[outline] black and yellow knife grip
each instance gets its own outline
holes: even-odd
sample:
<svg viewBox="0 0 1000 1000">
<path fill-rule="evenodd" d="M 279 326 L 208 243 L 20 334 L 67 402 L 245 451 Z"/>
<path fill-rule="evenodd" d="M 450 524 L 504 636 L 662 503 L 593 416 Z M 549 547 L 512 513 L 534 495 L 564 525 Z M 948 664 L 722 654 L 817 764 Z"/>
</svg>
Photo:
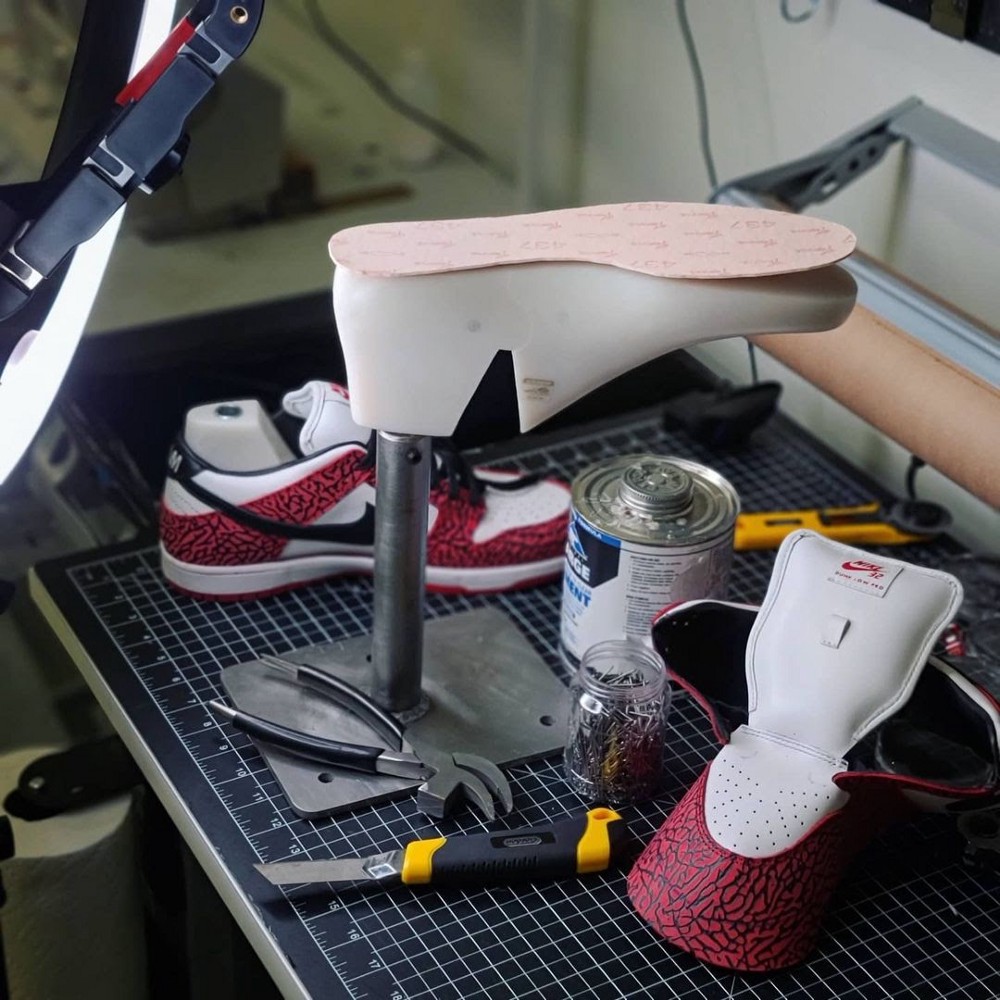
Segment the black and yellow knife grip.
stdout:
<svg viewBox="0 0 1000 1000">
<path fill-rule="evenodd" d="M 605 870 L 624 849 L 628 836 L 621 815 L 608 808 L 595 808 L 583 816 L 558 821 L 536 828 L 415 841 L 406 846 L 401 875 L 404 884 L 464 887 L 566 877 Z"/>
<path fill-rule="evenodd" d="M 903 544 L 927 539 L 928 535 L 918 535 L 904 531 L 885 520 L 881 504 L 875 502 L 852 507 L 741 513 L 736 520 L 734 546 L 737 551 L 777 548 L 785 537 L 793 531 L 804 528 L 845 543 L 882 545 Z"/>
</svg>

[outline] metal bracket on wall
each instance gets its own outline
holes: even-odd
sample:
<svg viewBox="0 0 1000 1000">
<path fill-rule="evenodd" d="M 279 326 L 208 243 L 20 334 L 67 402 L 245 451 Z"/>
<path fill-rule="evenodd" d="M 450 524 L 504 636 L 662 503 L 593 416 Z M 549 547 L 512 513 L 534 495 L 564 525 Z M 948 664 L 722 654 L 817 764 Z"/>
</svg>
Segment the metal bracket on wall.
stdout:
<svg viewBox="0 0 1000 1000">
<path fill-rule="evenodd" d="M 810 205 L 827 200 L 880 162 L 889 148 L 897 142 L 903 141 L 932 153 L 944 161 L 996 187 L 1000 187 L 1000 142 L 911 97 L 889 110 L 805 157 L 727 182 L 714 192 L 713 201 L 729 201 L 727 194 L 734 189 L 751 194 L 771 197 L 798 213 Z"/>
<path fill-rule="evenodd" d="M 898 117 L 921 103 L 917 98 L 912 98 L 807 156 L 726 183 L 714 192 L 712 200 L 733 203 L 729 195 L 734 189 L 756 196 L 775 199 L 793 211 L 798 212 L 813 204 L 827 200 L 881 161 L 887 150 L 900 138 L 891 131 L 892 124 Z"/>
<path fill-rule="evenodd" d="M 990 185 L 1000 189 L 1000 143 L 912 97 L 807 156 L 723 184 L 712 194 L 713 201 L 725 204 L 786 208 L 798 212 L 813 204 L 827 200 L 879 163 L 892 145 L 899 141 L 931 153 L 941 160 Z M 1000 341 L 997 331 L 942 302 L 861 252 L 841 262 L 858 283 L 858 302 L 991 384 L 1000 385 Z"/>
</svg>

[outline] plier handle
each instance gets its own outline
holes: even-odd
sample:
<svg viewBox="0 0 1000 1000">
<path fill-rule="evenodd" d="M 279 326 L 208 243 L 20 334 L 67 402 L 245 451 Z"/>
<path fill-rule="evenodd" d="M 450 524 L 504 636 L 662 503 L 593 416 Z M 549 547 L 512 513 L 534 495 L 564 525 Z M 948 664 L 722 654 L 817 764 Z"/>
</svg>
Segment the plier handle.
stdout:
<svg viewBox="0 0 1000 1000">
<path fill-rule="evenodd" d="M 489 820 L 494 819 L 496 802 L 505 813 L 512 809 L 512 795 L 509 781 L 494 763 L 479 755 L 422 748 L 418 756 L 406 742 L 402 725 L 360 690 L 326 671 L 265 654 L 258 659 L 289 679 L 331 699 L 364 722 L 388 744 L 388 748 L 347 743 L 294 729 L 231 707 L 218 700 L 209 701 L 206 706 L 225 718 L 238 729 L 302 758 L 352 770 L 410 778 L 423 782 L 417 790 L 417 807 L 432 816 L 442 819 L 461 799 L 470 802 Z"/>
<path fill-rule="evenodd" d="M 349 743 L 300 731 L 229 706 L 218 700 L 209 701 L 208 707 L 231 722 L 236 727 L 252 736 L 279 747 L 300 758 L 367 773 L 391 775 L 418 780 L 428 780 L 434 773 L 405 744 L 403 728 L 397 721 L 352 685 L 323 671 L 265 654 L 259 660 L 290 679 L 329 698 L 362 720 L 390 744 L 390 748 Z"/>
<path fill-rule="evenodd" d="M 0 237 L 0 322 L 23 306 L 73 249 L 96 234 L 135 190 L 153 191 L 179 171 L 187 149 L 185 122 L 229 64 L 242 55 L 253 38 L 260 21 L 264 0 L 198 0 L 148 61 L 121 90 L 105 116 L 46 179 L 19 189 L 35 188 L 34 197 L 28 199 L 27 218 L 16 219 Z"/>
</svg>

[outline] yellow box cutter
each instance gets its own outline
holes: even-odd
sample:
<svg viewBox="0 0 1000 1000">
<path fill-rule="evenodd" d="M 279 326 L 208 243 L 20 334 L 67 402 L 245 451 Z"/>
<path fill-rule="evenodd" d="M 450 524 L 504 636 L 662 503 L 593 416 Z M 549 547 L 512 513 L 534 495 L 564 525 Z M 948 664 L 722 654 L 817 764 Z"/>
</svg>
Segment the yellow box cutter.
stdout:
<svg viewBox="0 0 1000 1000">
<path fill-rule="evenodd" d="M 777 548 L 786 535 L 802 527 L 848 544 L 889 545 L 925 541 L 944 531 L 951 522 L 950 514 L 938 505 L 924 501 L 897 501 L 885 504 L 875 502 L 849 507 L 745 513 L 738 516 L 735 528 L 735 547 L 737 551 Z"/>
<path fill-rule="evenodd" d="M 619 814 L 608 808 L 593 808 L 585 816 L 559 820 L 541 827 L 412 841 L 400 849 L 364 858 L 295 861 L 254 865 L 271 883 L 276 885 L 328 882 L 335 888 L 367 881 L 382 885 L 425 885 L 461 888 L 544 879 L 554 879 L 606 870 L 622 852 L 627 842 L 625 823 Z"/>
</svg>

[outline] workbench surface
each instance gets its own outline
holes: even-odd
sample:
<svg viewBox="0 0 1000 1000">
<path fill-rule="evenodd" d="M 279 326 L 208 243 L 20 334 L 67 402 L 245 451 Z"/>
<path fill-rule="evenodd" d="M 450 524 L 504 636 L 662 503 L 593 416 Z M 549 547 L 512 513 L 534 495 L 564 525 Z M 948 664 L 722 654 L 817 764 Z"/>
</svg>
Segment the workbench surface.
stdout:
<svg viewBox="0 0 1000 1000">
<path fill-rule="evenodd" d="M 72 656 L 189 845 L 285 996 L 383 1000 L 470 1000 L 474 998 L 756 998 L 995 998 L 1000 995 L 1000 919 L 996 874 L 967 870 L 953 820 L 932 816 L 890 832 L 864 851 L 834 899 L 817 951 L 805 965 L 771 976 L 742 976 L 716 970 L 667 945 L 634 913 L 626 897 L 624 870 L 554 883 L 464 891 L 354 890 L 333 897 L 324 887 L 273 888 L 251 868 L 254 862 L 376 853 L 418 836 L 475 832 L 484 826 L 468 809 L 436 825 L 416 810 L 412 796 L 331 820 L 305 821 L 292 812 L 251 741 L 218 721 L 203 705 L 220 692 L 220 669 L 256 656 L 363 634 L 370 628 L 371 581 L 345 578 L 262 600 L 225 604 L 202 603 L 170 591 L 158 570 L 156 548 L 141 544 L 38 565 L 31 577 L 32 598 Z M 569 478 L 587 464 L 606 456 L 645 451 L 684 456 L 711 465 L 734 483 L 747 510 L 856 504 L 876 497 L 871 488 L 790 424 L 775 420 L 741 453 L 717 456 L 679 433 L 663 431 L 658 415 L 646 412 L 545 438 L 521 438 L 510 462 L 528 471 L 551 470 Z M 654 832 L 715 751 L 710 726 L 690 697 L 676 696 L 670 721 L 664 793 L 653 803 L 623 810 L 638 849 Z M 430 617 L 494 603 L 510 615 L 561 678 L 569 679 L 557 655 L 560 586 L 488 598 L 431 597 Z M 519 828 L 581 812 L 587 807 L 564 783 L 558 757 L 511 768 L 515 810 L 498 824 Z M 773 552 L 736 555 L 730 597 L 756 603 L 766 590 Z M 934 565 L 958 548 L 942 540 L 891 554 Z"/>
</svg>

